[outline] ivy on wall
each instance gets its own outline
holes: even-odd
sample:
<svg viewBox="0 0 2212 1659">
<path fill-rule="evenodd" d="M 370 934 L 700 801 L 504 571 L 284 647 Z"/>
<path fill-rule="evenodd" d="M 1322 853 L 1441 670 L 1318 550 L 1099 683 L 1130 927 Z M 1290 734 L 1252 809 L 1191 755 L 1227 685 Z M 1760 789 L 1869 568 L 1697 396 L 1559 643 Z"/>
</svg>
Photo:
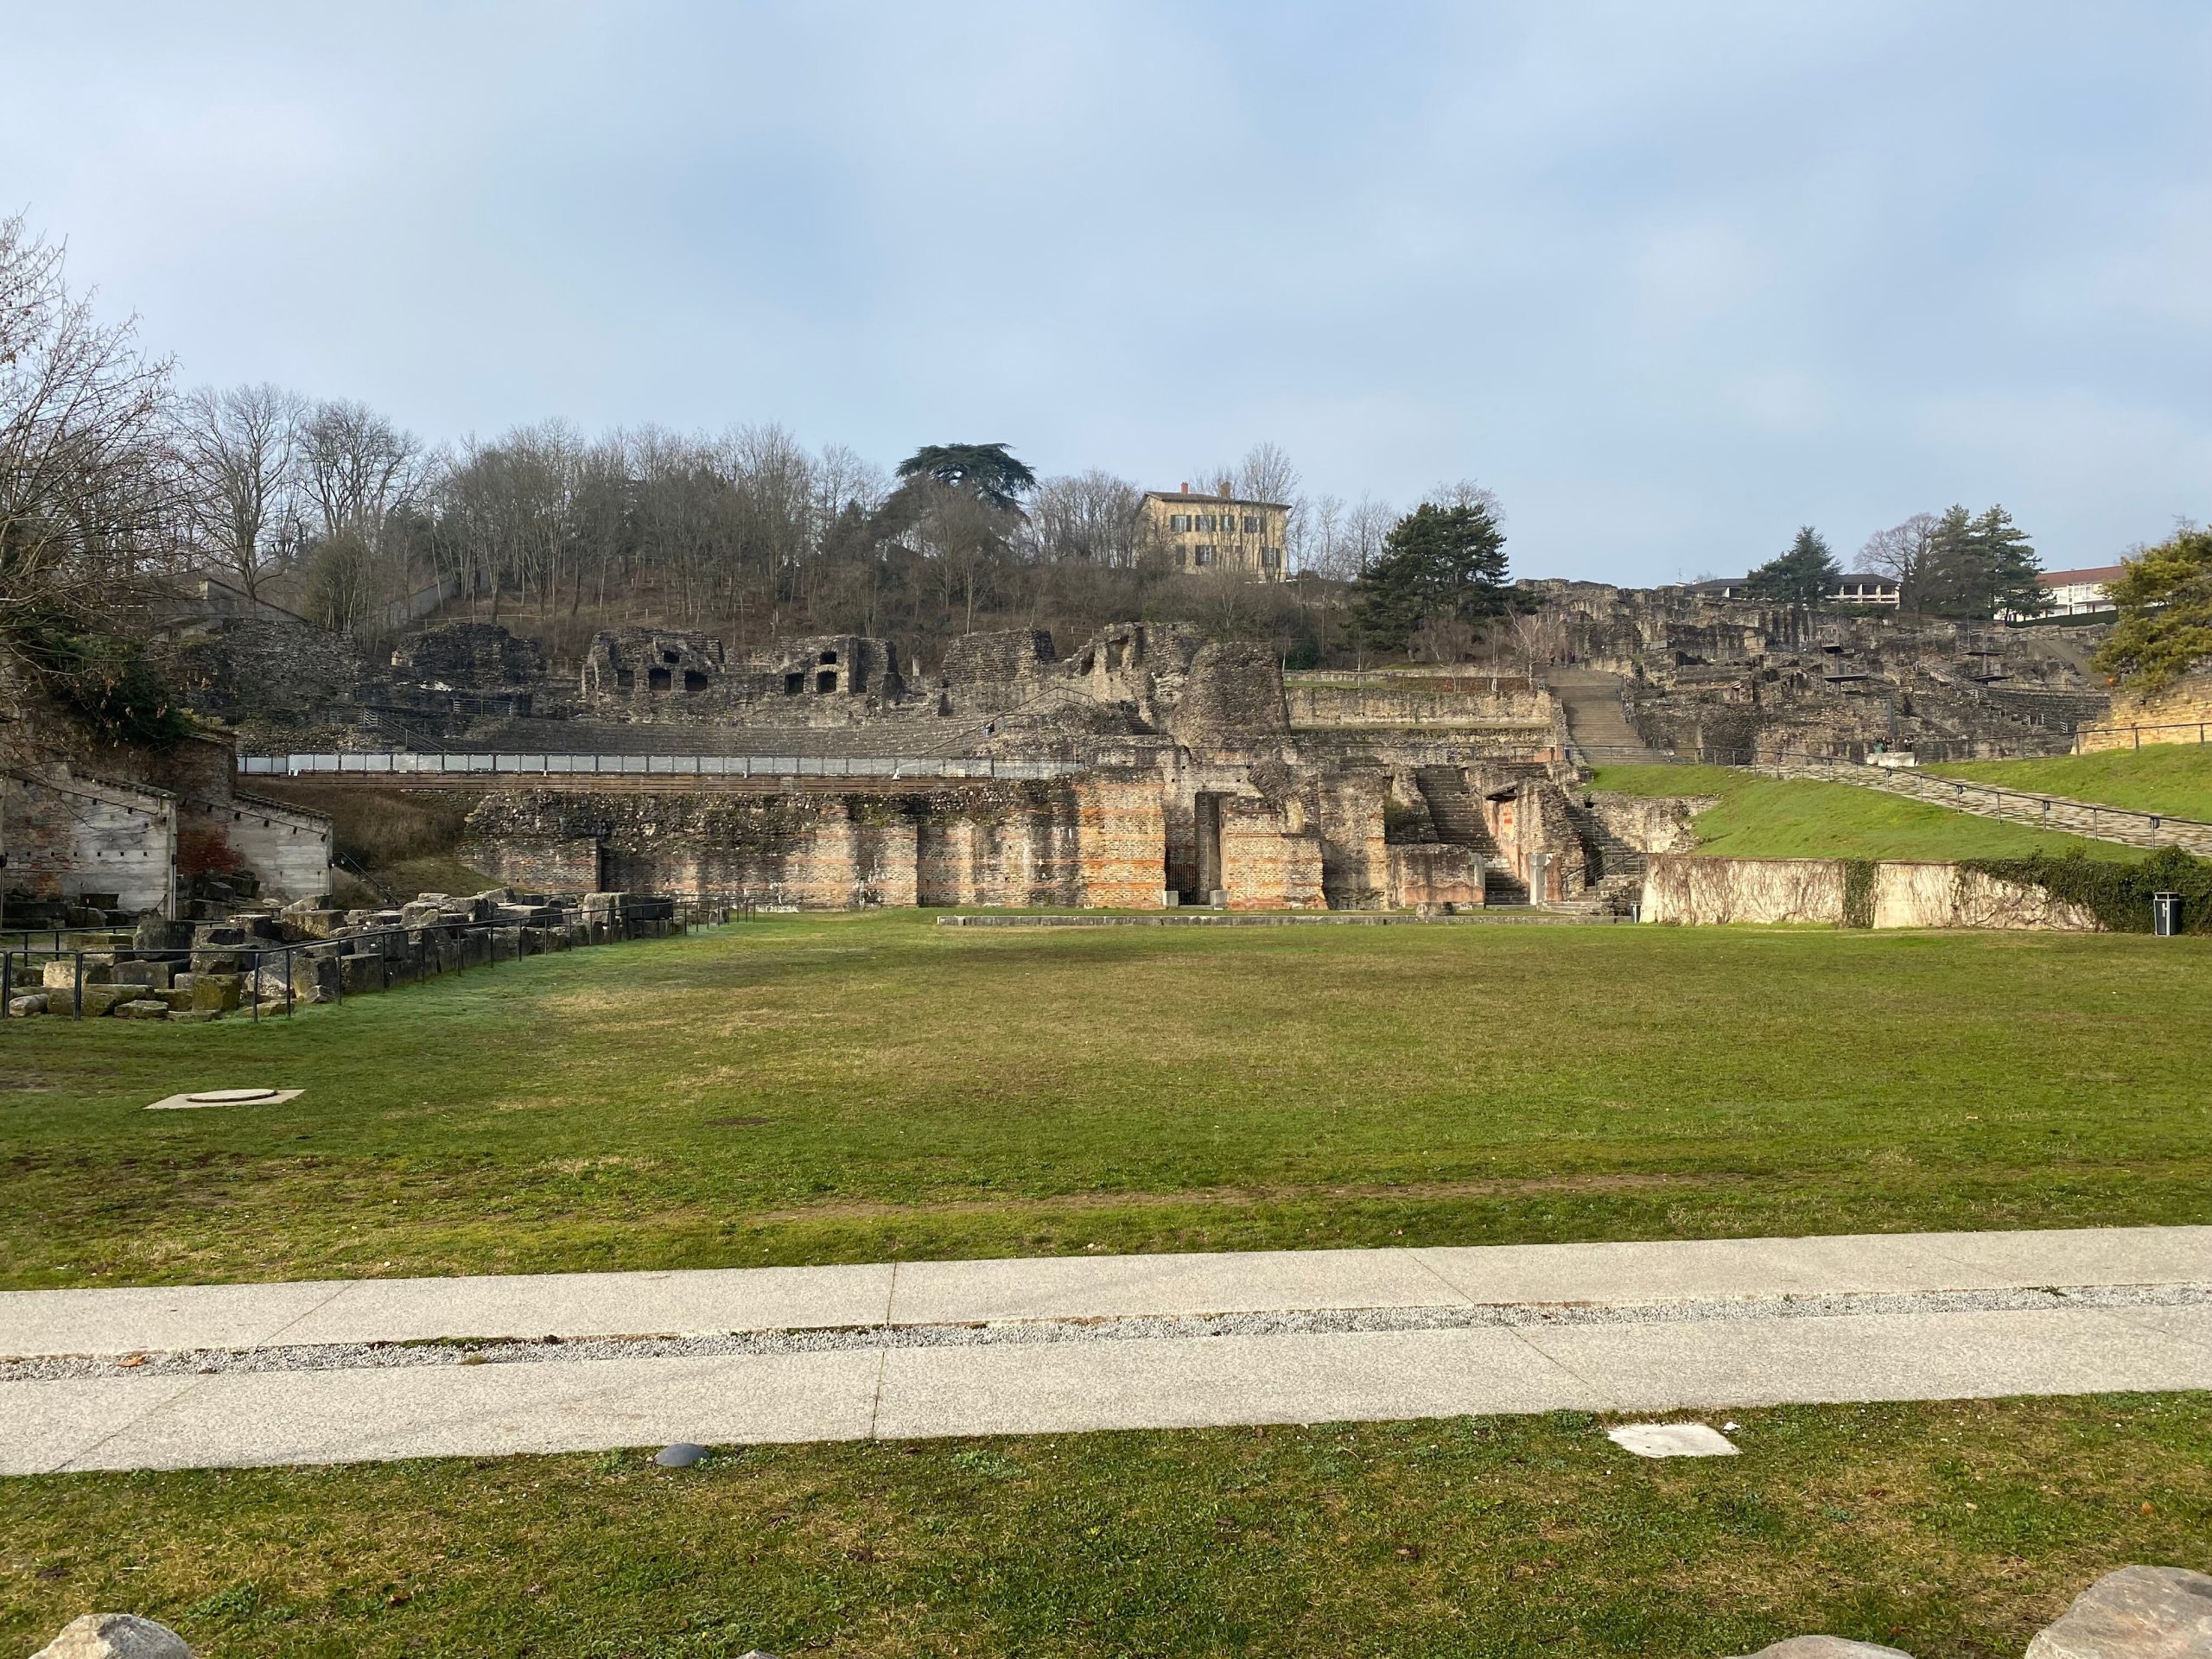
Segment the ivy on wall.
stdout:
<svg viewBox="0 0 2212 1659">
<path fill-rule="evenodd" d="M 2142 863 L 2132 865 L 2088 858 L 2078 853 L 2060 856 L 2037 855 L 2021 858 L 1965 861 L 1958 867 L 2005 880 L 2038 887 L 2056 899 L 2082 906 L 2108 931 L 2147 933 L 2153 928 L 2152 894 L 2160 891 L 2181 893 L 2183 931 L 2212 934 L 2212 862 L 2171 848 L 2158 851 Z"/>
<path fill-rule="evenodd" d="M 1842 868 L 1841 925 L 1847 928 L 1871 929 L 1874 925 L 1874 892 L 1878 865 L 1874 861 L 1858 859 L 1840 860 Z"/>
</svg>

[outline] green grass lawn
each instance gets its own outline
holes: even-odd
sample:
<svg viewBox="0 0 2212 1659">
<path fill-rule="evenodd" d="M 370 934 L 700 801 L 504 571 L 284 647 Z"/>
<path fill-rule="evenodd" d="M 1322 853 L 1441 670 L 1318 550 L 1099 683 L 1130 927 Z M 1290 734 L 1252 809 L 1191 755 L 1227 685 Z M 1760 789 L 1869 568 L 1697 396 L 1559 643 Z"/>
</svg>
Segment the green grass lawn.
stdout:
<svg viewBox="0 0 2212 1659">
<path fill-rule="evenodd" d="M 2212 1397 L 2203 1394 L 1738 1411 L 1739 1458 L 1646 1462 L 1619 1452 L 1583 1415 L 751 1449 L 675 1472 L 632 1453 L 228 1472 L 67 1476 L 0 1482 L 0 1652 L 27 1653 L 79 1611 L 129 1607 L 171 1624 L 203 1654 L 230 1659 L 361 1659 L 530 1655 L 538 1659 L 733 1658 L 756 1646 L 788 1656 L 1118 1655 L 1701 1659 L 1817 1630 L 1899 1646 L 1923 1659 L 2012 1659 L 2097 1575 L 2131 1561 L 2204 1567 L 2212 1524 Z"/>
<path fill-rule="evenodd" d="M 1623 766 L 1598 768 L 1592 788 L 1638 796 L 1707 796 L 1718 801 L 1695 820 L 1700 855 L 1763 858 L 1814 857 L 1943 861 L 2078 852 L 2091 857 L 2139 862 L 2145 850 L 2053 832 L 1953 810 L 1875 789 L 1808 779 L 1769 779 L 1730 768 L 1698 766 Z"/>
<path fill-rule="evenodd" d="M 1718 1236 L 2212 1220 L 2212 1093 L 2204 1087 L 2203 1009 L 2212 1003 L 2212 944 L 2139 937 L 1608 927 L 957 930 L 899 912 L 794 917 L 509 963 L 272 1021 L 188 1027 L 28 1019 L 0 1026 L 0 1286 L 40 1286 L 823 1262 L 1081 1252 Z M 286 1105 L 149 1115 L 143 1105 L 179 1090 L 243 1084 L 303 1088 Z"/>
<path fill-rule="evenodd" d="M 2212 822 L 2212 747 L 2190 744 L 2151 745 L 2140 750 L 2113 750 L 2039 760 L 1962 763 L 1929 767 L 1932 773 L 1983 781 L 2030 792 L 2050 794 L 2133 810 Z"/>
</svg>

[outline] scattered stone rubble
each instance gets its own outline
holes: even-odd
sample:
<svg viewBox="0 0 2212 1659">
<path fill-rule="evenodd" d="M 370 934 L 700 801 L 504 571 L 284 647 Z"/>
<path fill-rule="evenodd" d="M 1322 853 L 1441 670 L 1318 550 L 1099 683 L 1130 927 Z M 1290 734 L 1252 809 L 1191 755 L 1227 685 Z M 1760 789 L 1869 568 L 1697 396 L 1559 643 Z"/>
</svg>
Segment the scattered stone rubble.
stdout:
<svg viewBox="0 0 2212 1659">
<path fill-rule="evenodd" d="M 2178 1567 L 2131 1566 L 2104 1575 L 2076 1599 L 2066 1614 L 2031 1640 L 2024 1659 L 2206 1659 L 2212 1655 L 2212 1575 Z M 1795 1637 L 1762 1648 L 1748 1659 L 1911 1659 L 1899 1649 L 1817 1634 Z"/>
<path fill-rule="evenodd" d="M 667 937 L 685 928 L 673 899 L 632 893 L 598 892 L 553 898 L 502 887 L 468 896 L 425 894 L 392 909 L 340 910 L 319 898 L 276 909 L 243 912 L 219 922 L 169 921 L 154 915 L 140 918 L 128 945 L 106 934 L 62 936 L 59 954 L 39 963 L 40 984 L 14 990 L 6 1004 L 9 1016 L 56 1015 L 201 1022 L 242 1012 L 272 1011 L 366 994 L 494 962 L 626 939 Z"/>
<path fill-rule="evenodd" d="M 2026 1649 L 2025 1659 L 2204 1659 L 2212 1653 L 2212 1576 L 2181 1568 L 2131 1566 L 2103 1576 L 2077 1599 L 2065 1616 L 2037 1635 Z M 73 1622 L 32 1659 L 192 1659 L 192 1651 L 181 1637 L 162 1625 L 129 1614 L 88 1614 Z M 1904 1649 L 1826 1635 L 1808 1635 L 1771 1643 L 1747 1659 L 1912 1659 Z M 742 1659 L 774 1659 L 764 1650 L 753 1649 Z M 697 1453 L 702 1448 L 684 1446 L 669 1451 Z M 671 1459 L 664 1452 L 662 1462 L 696 1461 Z"/>
</svg>

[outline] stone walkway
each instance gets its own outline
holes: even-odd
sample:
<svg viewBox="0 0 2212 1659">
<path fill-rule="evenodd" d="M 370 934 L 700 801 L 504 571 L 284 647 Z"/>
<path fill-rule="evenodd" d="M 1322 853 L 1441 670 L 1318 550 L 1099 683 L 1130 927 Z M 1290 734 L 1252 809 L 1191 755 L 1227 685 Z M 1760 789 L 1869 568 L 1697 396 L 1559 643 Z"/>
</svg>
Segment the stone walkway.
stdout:
<svg viewBox="0 0 2212 1659">
<path fill-rule="evenodd" d="M 6 1293 L 0 1306 L 0 1473 L 303 1463 L 632 1446 L 1396 1418 L 1560 1408 L 1653 1412 L 1758 1404 L 2212 1387 L 2212 1227 L 1511 1247 L 1065 1258 L 768 1269 Z"/>
</svg>

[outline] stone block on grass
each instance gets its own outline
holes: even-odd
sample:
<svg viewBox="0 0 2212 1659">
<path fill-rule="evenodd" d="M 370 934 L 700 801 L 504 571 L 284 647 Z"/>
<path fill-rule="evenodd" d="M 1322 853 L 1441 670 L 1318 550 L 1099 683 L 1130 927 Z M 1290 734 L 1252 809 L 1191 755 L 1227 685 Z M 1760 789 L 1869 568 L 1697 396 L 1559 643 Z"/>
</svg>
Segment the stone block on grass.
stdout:
<svg viewBox="0 0 2212 1659">
<path fill-rule="evenodd" d="M 118 962 L 111 970 L 111 982 L 137 985 L 154 989 L 166 989 L 172 984 L 173 969 L 163 962 Z"/>
<path fill-rule="evenodd" d="M 165 1001 L 146 998 L 135 998 L 118 1004 L 112 1011 L 112 1017 L 119 1019 L 146 1020 L 167 1020 L 172 1011 Z"/>
<path fill-rule="evenodd" d="M 7 1013 L 12 1017 L 27 1017 L 43 1014 L 49 1011 L 49 993 L 35 992 L 10 996 Z"/>
<path fill-rule="evenodd" d="M 86 985 L 81 994 L 81 1007 L 84 1016 L 88 1018 L 106 1016 L 119 1004 L 137 996 L 142 988 L 106 984 Z M 65 992 L 60 1006 L 62 1012 L 72 1012 L 72 1001 Z"/>
<path fill-rule="evenodd" d="M 2212 1576 L 2180 1567 L 2129 1566 L 2101 1577 L 2075 1599 L 2066 1614 L 2031 1639 L 2025 1659 L 2201 1659 L 2212 1655 Z"/>
<path fill-rule="evenodd" d="M 198 972 L 193 976 L 193 1011 L 221 1013 L 234 1010 L 239 1006 L 241 995 L 241 979 L 235 974 Z"/>
<path fill-rule="evenodd" d="M 79 971 L 74 957 L 48 961 L 42 966 L 42 982 L 48 989 L 68 990 L 77 982 Z M 112 972 L 112 962 L 96 960 L 87 957 L 83 963 L 82 980 L 87 985 L 110 983 Z"/>
<path fill-rule="evenodd" d="M 190 1649 L 180 1636 L 165 1626 L 134 1615 L 111 1613 L 85 1614 L 65 1627 L 52 1643 L 33 1656 L 31 1659 L 194 1659 Z"/>
</svg>

